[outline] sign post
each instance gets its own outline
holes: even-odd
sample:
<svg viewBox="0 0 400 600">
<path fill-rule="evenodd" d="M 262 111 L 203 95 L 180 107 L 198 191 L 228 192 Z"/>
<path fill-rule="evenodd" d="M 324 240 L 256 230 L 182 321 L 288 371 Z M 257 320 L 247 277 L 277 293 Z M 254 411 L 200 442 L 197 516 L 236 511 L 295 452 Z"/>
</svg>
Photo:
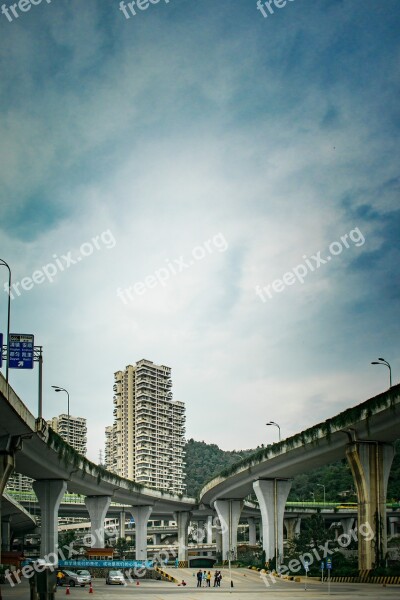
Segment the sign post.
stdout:
<svg viewBox="0 0 400 600">
<path fill-rule="evenodd" d="M 332 567 L 332 561 L 329 557 L 326 561 L 326 568 L 328 572 L 328 595 L 330 595 L 330 574 Z"/>
<path fill-rule="evenodd" d="M 323 584 L 324 580 L 324 561 L 322 561 L 321 564 L 321 581 Z"/>
<path fill-rule="evenodd" d="M 0 369 L 2 366 L 2 360 L 3 344 L 3 335 L 4 334 L 0 333 Z"/>
</svg>

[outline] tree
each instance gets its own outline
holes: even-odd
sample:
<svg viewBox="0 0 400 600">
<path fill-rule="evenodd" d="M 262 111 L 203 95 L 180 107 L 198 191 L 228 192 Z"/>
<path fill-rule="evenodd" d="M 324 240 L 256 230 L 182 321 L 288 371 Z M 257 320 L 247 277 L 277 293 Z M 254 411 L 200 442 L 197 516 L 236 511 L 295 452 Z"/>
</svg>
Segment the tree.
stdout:
<svg viewBox="0 0 400 600">
<path fill-rule="evenodd" d="M 118 538 L 116 542 L 115 547 L 117 550 L 121 558 L 123 558 L 127 551 L 129 550 L 130 546 L 126 538 Z"/>
</svg>

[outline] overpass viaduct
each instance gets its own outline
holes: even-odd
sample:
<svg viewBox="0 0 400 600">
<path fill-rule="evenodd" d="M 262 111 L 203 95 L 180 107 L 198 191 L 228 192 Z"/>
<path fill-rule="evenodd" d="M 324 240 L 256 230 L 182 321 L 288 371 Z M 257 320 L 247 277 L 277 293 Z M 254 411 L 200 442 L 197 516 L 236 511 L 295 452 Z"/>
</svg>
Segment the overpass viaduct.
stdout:
<svg viewBox="0 0 400 600">
<path fill-rule="evenodd" d="M 387 528 L 386 523 L 386 497 L 387 485 L 394 453 L 393 441 L 400 437 L 399 405 L 400 401 L 400 385 L 396 385 L 386 392 L 368 400 L 292 437 L 257 452 L 231 467 L 207 484 L 200 493 L 200 502 L 215 509 L 223 526 L 223 555 L 227 556 L 234 551 L 237 542 L 236 531 L 243 505 L 243 499 L 255 492 L 261 511 L 263 534 L 263 544 L 267 559 L 275 559 L 278 564 L 283 554 L 283 523 L 285 506 L 291 485 L 291 480 L 295 475 L 346 457 L 352 472 L 358 496 L 358 524 L 369 524 L 374 532 L 374 540 L 359 536 L 359 569 L 370 569 L 379 564 L 386 553 Z"/>
<path fill-rule="evenodd" d="M 128 506 L 136 522 L 136 559 L 145 559 L 147 550 L 147 522 L 151 516 L 172 518 L 177 522 L 178 538 L 178 560 L 187 565 L 187 537 L 190 518 L 207 521 L 216 511 L 220 525 L 223 558 L 236 550 L 237 528 L 241 515 L 253 516 L 257 508 L 244 502 L 251 493 L 256 494 L 261 514 L 263 544 L 267 558 L 280 558 L 283 553 L 283 527 L 284 511 L 292 476 L 347 456 L 354 478 L 359 500 L 358 523 L 369 523 L 375 532 L 376 540 L 373 544 L 362 537 L 359 541 L 359 566 L 363 569 L 371 568 L 384 553 L 386 541 L 386 491 L 390 468 L 394 453 L 392 442 L 400 436 L 399 418 L 400 386 L 394 386 L 388 391 L 299 434 L 262 450 L 235 465 L 205 486 L 201 492 L 199 502 L 192 498 L 175 496 L 139 485 L 100 468 L 78 454 L 48 427 L 45 421 L 36 419 L 0 375 L 0 492 L 4 492 L 4 486 L 13 469 L 34 479 L 33 487 L 40 506 L 42 522 L 41 555 L 46 556 L 54 552 L 57 544 L 57 520 L 60 504 L 65 491 L 83 495 L 92 526 L 92 546 L 100 547 L 104 546 L 104 520 L 112 502 Z"/>
</svg>

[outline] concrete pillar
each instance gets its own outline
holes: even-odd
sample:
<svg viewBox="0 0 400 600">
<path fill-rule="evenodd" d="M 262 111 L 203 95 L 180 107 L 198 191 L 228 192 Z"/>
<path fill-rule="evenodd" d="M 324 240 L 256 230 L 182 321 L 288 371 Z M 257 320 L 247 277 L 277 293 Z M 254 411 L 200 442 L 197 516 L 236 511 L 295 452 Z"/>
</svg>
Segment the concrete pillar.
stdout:
<svg viewBox="0 0 400 600">
<path fill-rule="evenodd" d="M 400 519 L 399 517 L 395 516 L 391 516 L 390 518 L 389 516 L 390 534 L 389 532 L 390 537 L 396 536 L 397 534 L 398 526 Z"/>
<path fill-rule="evenodd" d="M 182 511 L 174 513 L 174 518 L 177 524 L 178 534 L 178 556 L 179 566 L 183 568 L 188 568 L 188 528 L 190 520 L 191 513 L 187 511 Z"/>
<path fill-rule="evenodd" d="M 206 530 L 206 538 L 207 544 L 212 544 L 213 536 L 213 528 L 212 530 L 213 523 L 213 519 L 212 515 L 211 515 L 207 517 Z"/>
<path fill-rule="evenodd" d="M 347 535 L 351 533 L 350 532 L 353 528 L 354 527 L 355 519 L 351 517 L 347 518 L 341 518 L 341 520 L 340 521 L 343 529 L 343 533 Z"/>
<path fill-rule="evenodd" d="M 1 550 L 6 552 L 10 551 L 11 547 L 11 535 L 10 518 L 9 516 L 4 518 L 1 522 Z"/>
<path fill-rule="evenodd" d="M 215 535 L 216 541 L 216 553 L 222 555 L 222 534 L 220 528 L 217 528 L 216 531 Z"/>
<path fill-rule="evenodd" d="M 236 557 L 237 553 L 237 531 L 241 513 L 244 503 L 240 500 L 235 500 L 215 500 L 214 507 L 218 516 L 221 528 L 222 538 L 222 560 L 228 560 L 230 552 L 231 559 Z"/>
<path fill-rule="evenodd" d="M 85 504 L 88 511 L 91 524 L 91 548 L 104 548 L 104 523 L 107 512 L 111 502 L 111 496 L 87 496 L 85 499 Z"/>
<path fill-rule="evenodd" d="M 160 545 L 161 543 L 161 534 L 159 533 L 155 533 L 157 534 L 153 534 L 153 544 L 156 545 Z"/>
<path fill-rule="evenodd" d="M 358 565 L 360 570 L 369 570 L 382 565 L 387 552 L 386 494 L 390 470 L 394 455 L 394 445 L 377 442 L 354 441 L 346 446 L 346 455 L 353 475 L 358 497 Z"/>
<path fill-rule="evenodd" d="M 135 556 L 136 560 L 147 560 L 147 529 L 148 521 L 153 509 L 153 506 L 148 505 L 146 506 L 134 506 L 130 509 L 135 521 Z"/>
<path fill-rule="evenodd" d="M 119 537 L 121 538 L 125 538 L 126 536 L 125 527 L 126 515 L 125 511 L 121 511 L 120 515 L 119 516 Z"/>
<path fill-rule="evenodd" d="M 202 544 L 204 541 L 206 534 L 205 526 L 205 522 L 203 520 L 199 520 L 198 522 L 197 520 L 197 529 L 196 533 L 197 541 L 198 544 Z"/>
<path fill-rule="evenodd" d="M 246 520 L 248 521 L 249 529 L 249 544 L 252 545 L 256 545 L 256 525 L 254 517 L 250 517 Z"/>
<path fill-rule="evenodd" d="M 289 518 L 284 518 L 284 523 L 287 533 L 287 539 L 289 540 L 293 540 L 300 532 L 301 521 L 301 517 L 287 517 Z"/>
<path fill-rule="evenodd" d="M 276 567 L 278 567 L 283 557 L 283 523 L 286 501 L 292 484 L 292 480 L 284 480 L 272 479 L 270 480 L 258 480 L 253 483 L 253 488 L 259 503 L 262 518 L 263 546 L 267 561 L 276 558 Z"/>
<path fill-rule="evenodd" d="M 41 513 L 41 545 L 40 552 L 41 558 L 46 558 L 47 561 L 56 564 L 58 561 L 57 549 L 58 543 L 58 509 L 67 487 L 67 482 L 63 480 L 37 480 L 32 483 L 32 487 L 37 497 Z"/>
<path fill-rule="evenodd" d="M 8 480 L 14 468 L 15 461 L 14 460 L 14 455 L 6 452 L 0 452 L 0 523 L 1 521 L 1 506 L 2 496 Z M 3 530 L 2 527 L 0 532 L 1 538 L 0 550 L 4 548 L 7 544 L 7 540 L 3 540 Z M 1 555 L 0 557 L 0 565 L 1 563 Z"/>
</svg>

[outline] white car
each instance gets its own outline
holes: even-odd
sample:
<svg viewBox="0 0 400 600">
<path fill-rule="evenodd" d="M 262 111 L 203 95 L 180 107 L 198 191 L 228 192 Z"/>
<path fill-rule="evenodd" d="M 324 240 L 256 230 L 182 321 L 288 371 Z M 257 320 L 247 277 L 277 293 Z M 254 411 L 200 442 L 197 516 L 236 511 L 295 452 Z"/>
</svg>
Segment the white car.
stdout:
<svg viewBox="0 0 400 600">
<path fill-rule="evenodd" d="M 114 584 L 119 585 L 124 585 L 126 584 L 123 573 L 121 571 L 117 570 L 110 570 L 108 574 L 106 580 L 106 584 L 110 585 Z"/>
</svg>

